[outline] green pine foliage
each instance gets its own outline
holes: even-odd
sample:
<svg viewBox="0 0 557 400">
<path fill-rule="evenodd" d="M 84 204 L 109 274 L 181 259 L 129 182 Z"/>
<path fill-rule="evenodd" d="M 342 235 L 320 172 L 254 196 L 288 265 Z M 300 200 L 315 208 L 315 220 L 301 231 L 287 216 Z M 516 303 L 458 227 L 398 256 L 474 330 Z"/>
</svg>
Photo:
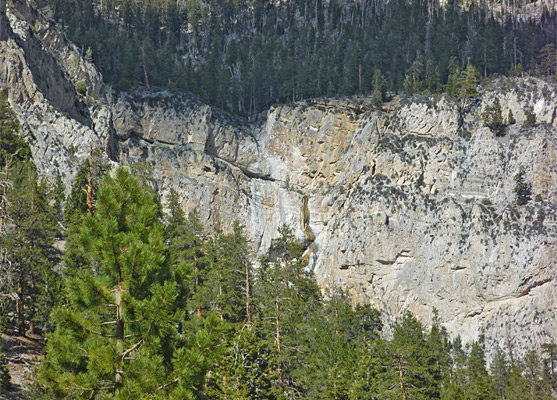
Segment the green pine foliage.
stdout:
<svg viewBox="0 0 557 400">
<path fill-rule="evenodd" d="M 514 189 L 515 199 L 515 203 L 518 205 L 524 205 L 528 203 L 531 198 L 531 191 L 530 184 L 526 182 L 525 171 L 523 167 L 521 167 L 518 173 L 514 177 L 515 185 Z"/>
<path fill-rule="evenodd" d="M 516 120 L 513 114 L 511 109 L 509 109 L 507 119 L 507 123 L 508 125 L 512 125 L 516 123 Z"/>
<path fill-rule="evenodd" d="M 0 342 L 0 394 L 11 389 L 11 377 L 9 369 L 6 356 Z"/>
<path fill-rule="evenodd" d="M 525 111 L 525 117 L 526 117 L 524 122 L 523 125 L 524 128 L 529 128 L 535 126 L 536 122 L 536 116 L 534 112 L 532 107 L 528 107 Z"/>
<path fill-rule="evenodd" d="M 466 69 L 458 72 L 458 76 L 453 78 L 454 84 L 454 89 L 450 89 L 455 92 L 455 99 L 460 102 L 461 106 L 464 107 L 469 104 L 470 101 L 474 99 L 478 96 L 477 87 L 479 81 L 477 69 L 471 64 L 468 64 Z"/>
<path fill-rule="evenodd" d="M 15 160 L 21 161 L 30 159 L 31 155 L 30 147 L 20 134 L 20 124 L 14 112 L 9 106 L 6 93 L 0 90 L 0 168 L 4 168 Z"/>
<path fill-rule="evenodd" d="M 166 248 L 163 224 L 157 219 L 158 209 L 152 192 L 143 190 L 139 181 L 123 168 L 118 168 L 112 176 L 107 177 L 99 189 L 95 214 L 85 217 L 80 232 L 80 242 L 90 266 L 66 281 L 69 305 L 57 309 L 53 318 L 58 329 L 48 337 L 47 354 L 39 372 L 41 390 L 45 396 L 73 398 L 140 398 L 149 394 L 154 398 L 188 398 L 198 392 L 202 386 L 207 363 L 203 353 L 211 340 L 210 330 L 202 329 L 188 341 L 179 327 L 184 318 L 183 311 L 177 308 L 177 284 L 173 274 L 181 272 L 182 264 L 170 266 L 166 259 Z"/>
<path fill-rule="evenodd" d="M 3 213 L 3 227 L 1 239 L 2 249 L 5 253 L 0 268 L 5 279 L 1 280 L 2 293 L 14 293 L 10 297 L 15 304 L 17 334 L 24 335 L 29 331 L 34 334 L 37 327 L 43 330 L 48 328 L 48 318 L 51 309 L 58 298 L 59 293 L 60 279 L 53 269 L 60 256 L 54 246 L 54 241 L 59 229 L 55 211 L 50 202 L 48 183 L 44 180 L 40 180 L 34 166 L 30 162 L 16 161 L 10 168 L 10 187 L 5 193 Z"/>
<path fill-rule="evenodd" d="M 374 72 L 373 79 L 373 86 L 371 96 L 371 100 L 373 105 L 378 107 L 381 106 L 386 99 L 387 82 L 385 78 L 380 69 L 376 68 Z"/>
<path fill-rule="evenodd" d="M 248 240 L 237 222 L 229 233 L 218 232 L 211 237 L 202 227 L 198 212 L 183 213 L 176 192 L 170 193 L 163 227 L 154 194 L 124 169 L 120 169 L 99 188 L 94 214 L 83 219 L 78 241 L 88 265 L 66 281 L 69 303 L 55 312 L 56 331 L 48 337 L 47 355 L 38 372 L 37 397 L 52 398 L 286 399 L 290 398 L 343 399 L 413 398 L 418 399 L 547 399 L 554 377 L 550 371 L 555 362 L 553 347 L 547 344 L 543 359 L 531 352 L 519 361 L 497 349 L 488 372 L 483 341 L 463 347 L 458 338 L 451 342 L 434 312 L 432 325 L 428 330 L 412 313 L 406 313 L 392 326 L 393 338 L 388 340 L 380 336 L 383 327 L 379 312 L 368 305 L 351 306 L 348 294 L 335 289 L 323 297 L 306 265 L 304 254 L 306 245 L 296 238 L 291 227 L 281 227 L 272 251 L 259 268 L 251 270 Z"/>
<path fill-rule="evenodd" d="M 64 203 L 63 219 L 65 227 L 66 244 L 63 259 L 63 271 L 65 276 L 72 276 L 76 274 L 81 270 L 88 267 L 88 262 L 82 248 L 79 243 L 79 234 L 84 218 L 89 214 L 89 208 L 94 212 L 98 189 L 108 170 L 108 165 L 103 162 L 99 153 L 93 153 L 88 159 L 83 162 L 73 180 L 71 191 Z M 57 197 L 56 204 L 61 200 L 60 188 L 54 193 Z"/>
<path fill-rule="evenodd" d="M 380 69 L 385 75 L 388 91 L 398 92 L 406 88 L 412 92 L 438 93 L 447 82 L 453 65 L 462 69 L 470 63 L 485 76 L 489 74 L 505 74 L 516 69 L 519 60 L 527 70 L 539 63 L 540 75 L 555 71 L 548 61 L 555 35 L 554 15 L 547 11 L 538 22 L 519 21 L 507 14 L 500 18 L 492 14 L 489 2 L 474 2 L 467 7 L 460 7 L 455 1 L 442 5 L 421 0 L 409 2 L 405 0 L 349 2 L 316 0 L 312 2 L 227 1 L 223 2 L 134 0 L 37 0 L 38 6 L 48 6 L 55 20 L 60 21 L 71 40 L 84 50 L 85 57 L 94 61 L 108 81 L 120 90 L 139 86 L 191 91 L 207 103 L 237 114 L 253 115 L 275 104 L 322 96 L 372 94 L 375 69 Z"/>
<path fill-rule="evenodd" d="M 505 133 L 506 126 L 503 121 L 501 107 L 499 99 L 496 97 L 492 105 L 487 105 L 481 115 L 484 124 L 488 127 L 494 132 L 496 136 L 503 136 Z M 512 114 L 509 116 L 512 117 Z"/>
</svg>

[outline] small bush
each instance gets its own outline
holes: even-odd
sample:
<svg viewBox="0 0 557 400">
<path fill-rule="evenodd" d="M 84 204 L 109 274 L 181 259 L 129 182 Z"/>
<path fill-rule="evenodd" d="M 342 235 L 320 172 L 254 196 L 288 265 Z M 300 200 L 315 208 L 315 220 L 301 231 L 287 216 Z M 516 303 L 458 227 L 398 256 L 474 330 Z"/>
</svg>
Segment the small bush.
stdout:
<svg viewBox="0 0 557 400">
<path fill-rule="evenodd" d="M 83 96 L 85 96 L 87 93 L 87 85 L 84 80 L 79 82 L 75 84 L 75 89 L 77 93 Z"/>
<path fill-rule="evenodd" d="M 512 125 L 516 123 L 516 121 L 512 112 L 513 111 L 509 109 L 508 114 L 507 121 L 508 125 Z"/>
<path fill-rule="evenodd" d="M 536 123 L 536 117 L 533 111 L 533 109 L 532 107 L 528 107 L 525 111 L 525 115 L 526 117 L 525 121 L 523 125 L 525 127 L 531 127 L 535 125 Z"/>
</svg>

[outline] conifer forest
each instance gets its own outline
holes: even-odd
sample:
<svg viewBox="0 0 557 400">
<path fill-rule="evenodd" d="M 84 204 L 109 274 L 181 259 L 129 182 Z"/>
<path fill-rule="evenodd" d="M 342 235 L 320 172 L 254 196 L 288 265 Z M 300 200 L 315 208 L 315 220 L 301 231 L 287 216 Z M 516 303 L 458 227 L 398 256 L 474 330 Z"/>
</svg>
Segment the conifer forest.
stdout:
<svg viewBox="0 0 557 400">
<path fill-rule="evenodd" d="M 544 343 L 540 349 L 489 348 L 482 335 L 468 344 L 446 331 L 434 310 L 430 326 L 409 311 L 402 312 L 390 323 L 370 304 L 357 304 L 343 287 L 320 288 L 309 266 L 309 242 L 298 239 L 292 226 L 281 226 L 267 255 L 256 253 L 240 221 L 226 231 L 204 227 L 197 208 L 185 213 L 176 190 L 162 197 L 148 164 L 116 165 L 92 149 L 67 189 L 60 174 L 54 180 L 41 176 L 32 155 L 33 132 L 25 132 L 5 93 L 0 90 L 0 333 L 4 336 L 44 338 L 44 357 L 34 363 L 32 378 L 20 397 L 31 399 L 193 399 L 462 400 L 550 400 L 557 394 L 557 343 Z M 327 97 L 366 96 L 377 109 L 394 96 L 444 94 L 463 109 L 478 95 L 477 86 L 492 76 L 535 76 L 551 82 L 557 81 L 557 14 L 549 7 L 536 18 L 519 18 L 516 11 L 525 1 L 341 0 L 176 0 L 37 0 L 33 2 L 99 70 L 115 93 L 137 88 L 193 93 L 200 101 L 249 122 L 274 105 Z M 508 126 L 515 123 L 512 113 L 504 114 L 497 99 L 482 112 L 483 123 L 503 141 Z M 517 207 L 532 202 L 531 189 L 521 168 L 514 178 Z M 0 346 L 0 397 L 11 390 L 7 356 Z M 87 85 L 74 81 L 76 91 L 86 97 Z"/>
</svg>

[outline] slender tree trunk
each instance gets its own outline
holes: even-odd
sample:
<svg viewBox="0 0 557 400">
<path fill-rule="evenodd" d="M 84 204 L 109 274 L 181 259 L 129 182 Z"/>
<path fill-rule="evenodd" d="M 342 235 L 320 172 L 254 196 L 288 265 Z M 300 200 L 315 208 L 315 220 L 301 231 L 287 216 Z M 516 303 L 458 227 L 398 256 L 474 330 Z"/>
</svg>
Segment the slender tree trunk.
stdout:
<svg viewBox="0 0 557 400">
<path fill-rule="evenodd" d="M 3 224 L 5 218 L 7 205 L 7 190 L 9 179 L 9 169 L 10 165 L 6 156 L 5 179 L 4 177 L 3 191 L 2 198 L 0 206 L 1 206 L 0 213 L 0 233 L 2 232 Z"/>
<path fill-rule="evenodd" d="M 23 266 L 20 260 L 18 263 L 18 281 L 17 294 L 18 292 L 17 301 L 18 328 L 18 332 L 21 336 L 25 336 L 25 331 L 24 308 L 24 281 Z"/>
<path fill-rule="evenodd" d="M 150 86 L 148 77 L 148 73 L 146 64 L 145 55 L 145 48 L 144 50 L 145 45 L 143 42 L 142 51 L 142 68 L 143 68 L 145 84 L 148 90 L 150 90 Z"/>
<path fill-rule="evenodd" d="M 92 154 L 92 150 L 90 151 L 89 160 L 88 182 L 87 189 L 87 213 L 89 216 L 92 215 L 93 201 L 93 186 L 92 181 L 93 177 Z"/>
<path fill-rule="evenodd" d="M 362 67 L 360 63 L 359 66 L 358 70 L 359 74 L 359 93 L 362 93 Z"/>
<path fill-rule="evenodd" d="M 400 385 L 402 393 L 402 400 L 406 400 L 407 399 L 406 394 L 406 386 L 404 380 L 404 371 L 402 367 L 402 362 L 400 356 L 398 358 L 398 365 L 399 375 Z"/>
<path fill-rule="evenodd" d="M 3 190 L 2 197 L 0 205 L 1 206 L 0 213 L 0 233 L 2 232 L 4 220 L 5 218 L 7 206 L 7 192 L 10 178 L 9 174 L 13 159 L 19 152 L 21 150 L 17 150 L 16 152 L 9 157 L 6 156 L 5 176 L 4 177 Z M 0 2 L 2 1 L 4 0 L 0 0 Z"/>
<path fill-rule="evenodd" d="M 276 340 L 278 356 L 277 365 L 278 376 L 279 380 L 279 384 L 281 385 L 283 384 L 282 369 L 281 358 L 280 360 L 282 347 L 281 346 L 280 321 L 280 317 L 279 298 L 277 291 L 275 298 L 276 323 Z"/>
<path fill-rule="evenodd" d="M 339 334 L 338 323 L 338 310 L 335 310 L 335 335 L 338 335 Z"/>
<path fill-rule="evenodd" d="M 246 286 L 246 306 L 247 322 L 248 328 L 252 328 L 252 316 L 251 303 L 250 284 L 250 280 L 249 265 L 247 261 L 245 263 Z"/>
<path fill-rule="evenodd" d="M 199 271 L 197 254 L 194 251 L 194 263 L 195 283 L 195 294 L 197 294 L 199 290 Z M 196 296 L 197 308 L 197 314 L 198 318 L 202 318 L 202 314 L 198 296 Z"/>
<path fill-rule="evenodd" d="M 33 319 L 36 313 L 35 301 L 36 301 L 34 294 L 35 284 L 33 280 L 31 282 L 30 310 L 28 335 L 34 335 L 35 333 L 35 326 L 34 324 Z"/>
<path fill-rule="evenodd" d="M 220 318 L 222 322 L 224 320 L 223 316 L 222 299 L 223 294 L 222 285 L 222 273 L 219 273 L 219 298 Z"/>
<path fill-rule="evenodd" d="M 123 348 L 124 326 L 124 322 L 122 318 L 122 305 L 121 301 L 122 295 L 122 291 L 121 282 L 119 282 L 117 287 L 115 291 L 116 305 L 116 349 L 120 357 L 123 353 Z M 118 365 L 115 374 L 115 381 L 117 386 L 123 386 L 123 372 L 120 368 L 120 365 Z"/>
</svg>

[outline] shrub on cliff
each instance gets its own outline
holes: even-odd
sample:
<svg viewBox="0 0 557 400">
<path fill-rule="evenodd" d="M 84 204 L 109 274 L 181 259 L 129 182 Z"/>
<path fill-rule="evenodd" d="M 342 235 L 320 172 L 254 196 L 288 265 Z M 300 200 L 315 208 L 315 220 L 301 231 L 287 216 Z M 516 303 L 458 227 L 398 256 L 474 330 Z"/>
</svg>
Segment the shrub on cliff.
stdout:
<svg viewBox="0 0 557 400">
<path fill-rule="evenodd" d="M 514 190 L 515 196 L 515 201 L 517 205 L 525 205 L 531 198 L 531 192 L 530 185 L 526 182 L 524 177 L 525 173 L 524 168 L 521 167 L 518 173 L 514 176 L 515 186 Z"/>
<path fill-rule="evenodd" d="M 493 105 L 486 106 L 481 116 L 485 126 L 489 127 L 495 134 L 497 136 L 503 136 L 505 133 L 506 126 L 503 121 L 501 106 L 498 98 L 495 98 Z"/>
</svg>

